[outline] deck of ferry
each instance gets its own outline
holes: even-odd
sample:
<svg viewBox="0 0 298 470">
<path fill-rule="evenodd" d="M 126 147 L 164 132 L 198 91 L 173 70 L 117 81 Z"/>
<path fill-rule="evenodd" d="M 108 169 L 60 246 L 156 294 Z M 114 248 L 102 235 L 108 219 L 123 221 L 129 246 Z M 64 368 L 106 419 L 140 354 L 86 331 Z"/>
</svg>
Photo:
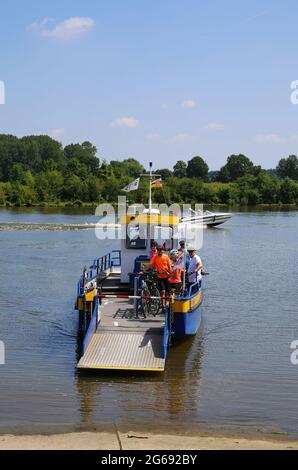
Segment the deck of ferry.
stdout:
<svg viewBox="0 0 298 470">
<path fill-rule="evenodd" d="M 98 327 L 78 365 L 78 369 L 110 369 L 163 371 L 165 367 L 165 361 L 163 347 L 164 326 L 165 320 L 164 315 L 151 316 L 144 318 L 142 314 L 136 315 L 133 300 L 129 299 L 108 299 L 103 298 L 100 308 L 100 316 Z M 113 272 L 104 280 L 102 290 L 103 294 L 116 294 L 124 289 L 120 283 L 120 279 L 117 272 Z"/>
</svg>

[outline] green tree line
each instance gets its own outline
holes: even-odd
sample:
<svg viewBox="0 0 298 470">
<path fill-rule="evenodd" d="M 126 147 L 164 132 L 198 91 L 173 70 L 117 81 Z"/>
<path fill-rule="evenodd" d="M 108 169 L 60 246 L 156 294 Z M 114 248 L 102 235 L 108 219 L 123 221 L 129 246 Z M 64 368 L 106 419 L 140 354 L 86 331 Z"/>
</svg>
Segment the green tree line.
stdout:
<svg viewBox="0 0 298 470">
<path fill-rule="evenodd" d="M 122 194 L 121 189 L 146 170 L 135 158 L 128 158 L 122 161 L 113 160 L 108 162 L 98 157 L 97 148 L 91 143 L 87 141 L 80 144 L 71 144 L 64 147 L 58 142 L 47 135 L 19 137 L 9 135 L 0 135 L 0 205 L 33 205 L 42 204 L 53 205 L 64 204 L 77 205 L 102 202 L 116 202 L 118 194 Z M 217 171 L 210 171 L 207 162 L 198 155 L 186 161 L 179 160 L 172 168 L 160 168 L 156 173 L 160 174 L 164 182 L 163 187 L 154 191 L 154 200 L 158 203 L 194 203 L 236 205 L 277 204 L 298 204 L 298 158 L 294 155 L 281 159 L 275 169 L 265 170 L 256 165 L 245 155 L 231 155 L 224 166 Z M 138 190 L 127 194 L 130 203 L 137 202 L 147 203 L 148 197 L 148 181 L 142 180 Z"/>
</svg>

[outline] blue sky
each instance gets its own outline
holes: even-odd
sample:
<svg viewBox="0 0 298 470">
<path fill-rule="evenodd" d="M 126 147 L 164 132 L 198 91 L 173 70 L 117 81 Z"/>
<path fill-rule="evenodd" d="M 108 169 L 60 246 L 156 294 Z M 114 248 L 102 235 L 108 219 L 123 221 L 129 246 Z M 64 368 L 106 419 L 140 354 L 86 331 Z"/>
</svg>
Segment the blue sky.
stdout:
<svg viewBox="0 0 298 470">
<path fill-rule="evenodd" d="M 48 133 L 64 143 L 90 140 L 98 146 L 98 155 L 108 160 L 135 157 L 145 164 L 152 159 L 156 167 L 172 167 L 179 158 L 186 161 L 195 155 L 200 155 L 207 160 L 210 169 L 219 169 L 231 153 L 244 153 L 256 163 L 268 168 L 274 167 L 280 158 L 298 152 L 298 106 L 290 103 L 291 82 L 298 79 L 297 29 L 298 5 L 297 0 L 233 0 L 104 0 L 50 0 L 11 0 L 0 5 L 0 80 L 4 81 L 6 90 L 6 104 L 0 106 L 0 132 L 18 135 Z"/>
</svg>

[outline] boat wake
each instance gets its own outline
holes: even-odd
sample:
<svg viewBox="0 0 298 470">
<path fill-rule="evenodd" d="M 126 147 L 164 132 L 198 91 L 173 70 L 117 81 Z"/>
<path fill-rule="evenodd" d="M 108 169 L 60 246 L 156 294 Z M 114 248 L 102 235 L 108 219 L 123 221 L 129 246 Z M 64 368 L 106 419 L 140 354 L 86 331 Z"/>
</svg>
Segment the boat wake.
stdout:
<svg viewBox="0 0 298 470">
<path fill-rule="evenodd" d="M 0 222 L 0 232 L 3 231 L 63 231 L 80 230 L 101 229 L 105 230 L 110 229 L 120 229 L 120 224 L 114 223 L 104 223 L 100 222 L 96 223 L 84 223 L 80 224 L 60 223 L 41 223 L 19 222 Z M 182 238 L 186 227 L 194 229 L 198 229 L 207 228 L 208 224 L 204 223 L 205 222 L 194 220 L 196 221 L 184 221 L 179 224 L 179 228 L 178 230 Z"/>
<path fill-rule="evenodd" d="M 93 223 L 75 224 L 69 224 L 47 223 L 46 224 L 40 223 L 28 223 L 6 222 L 0 222 L 0 231 L 57 231 L 80 230 L 84 230 L 98 228 L 98 224 Z"/>
</svg>

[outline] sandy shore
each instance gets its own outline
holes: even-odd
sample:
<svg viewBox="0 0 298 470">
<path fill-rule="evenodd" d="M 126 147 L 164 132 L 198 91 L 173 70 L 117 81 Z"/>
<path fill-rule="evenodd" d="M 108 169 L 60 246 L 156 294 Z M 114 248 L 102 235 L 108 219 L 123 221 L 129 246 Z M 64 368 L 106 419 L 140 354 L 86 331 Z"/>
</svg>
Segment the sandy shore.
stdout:
<svg viewBox="0 0 298 470">
<path fill-rule="evenodd" d="M 272 436 L 245 437 L 242 435 L 217 435 L 213 433 L 191 434 L 160 434 L 149 432 L 142 432 L 133 430 L 121 432 L 116 427 L 114 431 L 104 432 L 74 432 L 46 435 L 37 434 L 33 435 L 18 435 L 6 434 L 0 435 L 0 450 L 168 450 L 173 450 L 177 449 L 186 450 L 280 450 L 298 449 L 298 441 Z"/>
</svg>

